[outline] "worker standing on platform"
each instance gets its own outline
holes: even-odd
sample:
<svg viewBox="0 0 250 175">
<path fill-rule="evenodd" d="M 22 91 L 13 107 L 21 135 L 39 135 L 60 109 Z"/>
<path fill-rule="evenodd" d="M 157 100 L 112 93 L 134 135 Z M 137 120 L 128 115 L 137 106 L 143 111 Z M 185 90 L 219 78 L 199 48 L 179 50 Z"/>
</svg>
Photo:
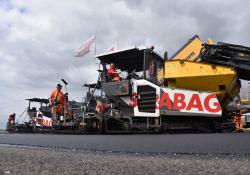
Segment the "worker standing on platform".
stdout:
<svg viewBox="0 0 250 175">
<path fill-rule="evenodd" d="M 120 79 L 121 79 L 117 70 L 114 65 L 114 63 L 111 63 L 109 68 L 108 69 L 108 74 L 112 82 L 113 81 L 120 81 Z"/>
<path fill-rule="evenodd" d="M 7 128 L 6 127 L 7 131 L 14 131 L 15 127 L 15 121 L 16 115 L 17 114 L 13 113 L 9 115 L 8 119 Z"/>
<path fill-rule="evenodd" d="M 109 105 L 100 101 L 101 100 L 96 100 L 96 106 L 95 110 L 97 113 L 101 113 L 104 109 L 105 110 L 109 108 Z"/>
<path fill-rule="evenodd" d="M 61 84 L 57 84 L 57 85 L 56 89 L 53 90 L 50 96 L 50 103 L 52 116 L 52 120 L 54 121 L 58 121 L 60 116 L 62 115 L 63 109 L 64 99 L 64 95 L 62 91 L 61 90 L 62 86 Z"/>
<path fill-rule="evenodd" d="M 243 128 L 241 116 L 242 116 L 241 105 L 239 101 L 237 100 L 235 100 L 235 115 L 234 120 L 236 127 L 235 133 L 236 132 L 242 132 L 243 130 Z"/>
<path fill-rule="evenodd" d="M 15 113 L 11 113 L 13 114 L 10 114 L 8 120 L 11 121 L 15 121 L 16 114 Z"/>
</svg>

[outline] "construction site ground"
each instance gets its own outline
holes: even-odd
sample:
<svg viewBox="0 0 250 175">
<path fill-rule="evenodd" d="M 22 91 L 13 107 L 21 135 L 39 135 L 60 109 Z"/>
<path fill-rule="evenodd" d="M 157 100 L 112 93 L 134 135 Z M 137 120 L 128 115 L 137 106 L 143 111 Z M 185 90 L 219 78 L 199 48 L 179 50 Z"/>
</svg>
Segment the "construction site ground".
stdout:
<svg viewBox="0 0 250 175">
<path fill-rule="evenodd" d="M 250 157 L 245 155 L 218 155 L 180 154 L 176 153 L 166 154 L 152 154 L 130 153 L 117 153 L 97 151 L 89 151 L 70 149 L 59 149 L 30 147 L 10 146 L 0 146 L 0 174 L 25 175 L 60 175 L 65 175 L 92 174 L 90 175 L 99 174 L 176 174 L 225 174 L 229 175 L 234 174 L 245 174 L 249 173 Z"/>
</svg>

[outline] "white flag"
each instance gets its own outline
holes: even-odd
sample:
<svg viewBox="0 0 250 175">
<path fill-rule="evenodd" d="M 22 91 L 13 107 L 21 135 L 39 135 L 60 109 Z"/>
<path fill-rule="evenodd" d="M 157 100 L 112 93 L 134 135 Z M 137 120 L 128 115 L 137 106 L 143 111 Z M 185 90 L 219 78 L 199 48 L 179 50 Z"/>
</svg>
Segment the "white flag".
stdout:
<svg viewBox="0 0 250 175">
<path fill-rule="evenodd" d="M 94 49 L 95 47 L 95 41 L 96 37 L 94 34 L 93 36 L 89 38 L 89 39 L 85 41 L 83 45 L 78 49 L 77 48 L 76 55 L 74 56 L 78 57 L 81 57 L 87 54 L 92 50 L 90 49 Z"/>
</svg>

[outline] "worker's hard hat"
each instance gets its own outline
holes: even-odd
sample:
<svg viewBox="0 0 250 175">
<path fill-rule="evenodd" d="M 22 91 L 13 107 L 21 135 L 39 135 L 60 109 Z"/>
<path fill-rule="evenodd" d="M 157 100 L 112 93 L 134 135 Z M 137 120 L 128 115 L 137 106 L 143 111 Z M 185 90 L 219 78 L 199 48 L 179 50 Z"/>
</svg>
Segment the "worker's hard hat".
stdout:
<svg viewBox="0 0 250 175">
<path fill-rule="evenodd" d="M 63 86 L 60 84 L 56 84 L 58 85 L 56 86 L 61 88 Z"/>
</svg>

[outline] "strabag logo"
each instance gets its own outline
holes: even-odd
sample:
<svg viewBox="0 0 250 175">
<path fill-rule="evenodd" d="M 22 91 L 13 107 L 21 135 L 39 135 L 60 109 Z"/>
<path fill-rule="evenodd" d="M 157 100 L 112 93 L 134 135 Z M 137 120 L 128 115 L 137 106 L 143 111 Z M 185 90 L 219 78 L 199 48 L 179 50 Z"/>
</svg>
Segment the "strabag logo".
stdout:
<svg viewBox="0 0 250 175">
<path fill-rule="evenodd" d="M 40 116 L 42 117 L 37 117 L 33 118 L 33 121 L 42 126 L 51 127 L 52 127 L 52 119 L 48 117 L 44 116 Z"/>
<path fill-rule="evenodd" d="M 195 93 L 190 91 L 180 92 L 182 91 L 175 92 L 177 91 L 167 92 L 172 90 L 166 90 L 161 93 L 160 103 L 159 106 L 160 110 L 169 110 L 186 112 L 205 113 L 219 113 L 221 112 L 221 108 L 219 103 L 215 94 L 207 93 Z"/>
</svg>

